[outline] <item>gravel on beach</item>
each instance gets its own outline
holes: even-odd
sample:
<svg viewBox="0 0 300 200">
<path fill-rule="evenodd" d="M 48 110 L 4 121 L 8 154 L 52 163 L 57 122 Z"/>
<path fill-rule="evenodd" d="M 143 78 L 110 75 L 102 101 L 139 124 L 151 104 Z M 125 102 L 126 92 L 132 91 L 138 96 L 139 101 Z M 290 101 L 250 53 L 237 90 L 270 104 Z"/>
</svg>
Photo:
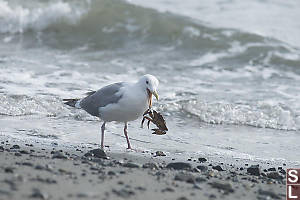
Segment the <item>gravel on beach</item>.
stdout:
<svg viewBox="0 0 300 200">
<path fill-rule="evenodd" d="M 38 147 L 33 144 L 15 144 L 8 141 L 0 143 L 0 158 L 1 162 L 0 171 L 0 200 L 33 199 L 101 199 L 105 200 L 114 199 L 175 199 L 180 200 L 189 199 L 285 199 L 285 168 L 281 166 L 271 166 L 264 168 L 256 164 L 246 163 L 234 164 L 227 162 L 212 161 L 202 155 L 197 158 L 186 158 L 186 160 L 176 160 L 170 155 L 161 157 L 152 152 L 141 152 L 139 157 L 129 151 L 121 153 L 105 152 L 99 149 L 89 149 L 80 147 L 64 148 L 57 145 L 48 149 Z"/>
</svg>

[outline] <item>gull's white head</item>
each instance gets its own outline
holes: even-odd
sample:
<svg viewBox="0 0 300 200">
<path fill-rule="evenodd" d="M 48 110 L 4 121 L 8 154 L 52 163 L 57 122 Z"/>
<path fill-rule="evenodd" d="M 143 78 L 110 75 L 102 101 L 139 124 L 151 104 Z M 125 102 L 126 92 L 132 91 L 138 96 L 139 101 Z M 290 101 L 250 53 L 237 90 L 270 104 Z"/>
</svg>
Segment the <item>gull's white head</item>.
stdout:
<svg viewBox="0 0 300 200">
<path fill-rule="evenodd" d="M 139 79 L 138 83 L 147 91 L 149 104 L 150 108 L 152 105 L 152 94 L 156 97 L 157 101 L 159 98 L 157 91 L 157 88 L 159 84 L 159 83 L 158 79 L 154 76 L 149 74 L 146 74 Z"/>
</svg>

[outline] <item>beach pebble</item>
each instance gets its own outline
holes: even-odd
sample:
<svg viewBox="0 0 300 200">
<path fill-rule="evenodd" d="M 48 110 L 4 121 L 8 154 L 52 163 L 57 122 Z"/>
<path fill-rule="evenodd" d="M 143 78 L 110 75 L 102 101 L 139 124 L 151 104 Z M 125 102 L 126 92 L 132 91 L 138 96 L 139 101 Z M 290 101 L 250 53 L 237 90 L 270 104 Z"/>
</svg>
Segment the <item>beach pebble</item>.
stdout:
<svg viewBox="0 0 300 200">
<path fill-rule="evenodd" d="M 0 152 L 3 152 L 4 151 L 4 147 L 2 146 L 0 146 Z"/>
<path fill-rule="evenodd" d="M 214 182 L 212 182 L 207 184 L 210 184 L 212 188 L 216 188 L 217 189 L 222 190 L 227 193 L 231 193 L 234 192 L 234 191 L 231 184 L 229 183 L 224 183 Z"/>
<path fill-rule="evenodd" d="M 139 168 L 141 167 L 137 164 L 129 162 L 130 163 L 125 163 L 124 162 L 123 167 L 132 168 Z"/>
<path fill-rule="evenodd" d="M 208 170 L 208 167 L 204 165 L 200 165 L 196 167 L 198 168 L 196 169 L 198 169 L 202 172 L 204 172 Z"/>
<path fill-rule="evenodd" d="M 286 173 L 287 172 L 283 169 L 279 169 L 279 171 L 280 173 L 285 175 Z"/>
<path fill-rule="evenodd" d="M 21 164 L 21 165 L 31 167 L 33 166 L 33 163 L 29 162 L 24 162 L 22 163 Z"/>
<path fill-rule="evenodd" d="M 35 169 L 40 170 L 44 170 L 46 168 L 43 166 L 38 164 L 38 165 L 35 166 Z"/>
<path fill-rule="evenodd" d="M 194 184 L 195 182 L 195 177 L 191 174 L 180 173 L 176 175 L 174 179 L 174 180 L 179 181 L 181 181 Z"/>
<path fill-rule="evenodd" d="M 42 193 L 39 189 L 35 188 L 32 190 L 32 194 L 28 197 L 34 198 L 41 199 L 45 200 L 49 198 L 49 197 L 46 193 Z"/>
<path fill-rule="evenodd" d="M 109 171 L 106 173 L 110 176 L 115 176 L 117 174 L 113 171 Z"/>
<path fill-rule="evenodd" d="M 116 195 L 123 198 L 128 198 L 133 195 L 136 194 L 132 191 L 127 189 L 115 190 L 117 189 L 112 189 L 112 192 Z"/>
<path fill-rule="evenodd" d="M 198 161 L 202 163 L 207 161 L 207 159 L 202 157 L 203 158 L 198 158 Z"/>
<path fill-rule="evenodd" d="M 276 171 L 276 168 L 272 167 L 273 168 L 269 168 L 268 171 Z"/>
<path fill-rule="evenodd" d="M 168 187 L 163 189 L 160 191 L 164 193 L 165 192 L 174 192 L 176 190 L 172 189 L 174 188 Z"/>
<path fill-rule="evenodd" d="M 159 168 L 157 164 L 155 163 L 145 163 L 145 165 L 144 163 L 142 167 L 145 168 L 151 169 L 154 170 L 158 170 Z"/>
<path fill-rule="evenodd" d="M 99 149 L 94 149 L 89 151 L 85 154 L 83 155 L 86 157 L 94 157 L 99 158 L 106 159 L 108 158 L 105 152 L 103 151 L 105 150 Z"/>
<path fill-rule="evenodd" d="M 173 163 L 169 163 L 166 167 L 166 168 L 178 170 L 191 170 L 192 168 L 191 164 L 182 162 L 175 162 Z"/>
<path fill-rule="evenodd" d="M 273 179 L 281 179 L 281 180 L 285 178 L 282 176 L 277 172 L 271 172 L 267 174 L 267 177 Z"/>
<path fill-rule="evenodd" d="M 18 145 L 14 145 L 9 149 L 20 149 L 20 146 Z"/>
<path fill-rule="evenodd" d="M 216 165 L 218 166 L 213 166 L 212 169 L 214 169 L 218 171 L 224 171 L 220 165 Z"/>
<path fill-rule="evenodd" d="M 186 197 L 181 197 L 177 198 L 177 200 L 188 200 L 188 198 Z"/>
<path fill-rule="evenodd" d="M 166 156 L 166 154 L 162 151 L 156 151 L 155 157 L 156 156 Z"/>
<path fill-rule="evenodd" d="M 24 154 L 29 154 L 29 152 L 25 150 L 20 150 L 19 153 Z"/>
<path fill-rule="evenodd" d="M 134 188 L 137 190 L 142 191 L 146 191 L 147 189 L 146 188 L 141 186 L 138 186 Z"/>
<path fill-rule="evenodd" d="M 67 158 L 64 154 L 59 151 L 55 151 L 57 152 L 54 152 L 52 158 L 55 159 L 67 159 Z"/>
<path fill-rule="evenodd" d="M 247 173 L 249 173 L 251 175 L 260 176 L 260 170 L 259 165 L 252 165 L 248 168 L 247 169 Z"/>
<path fill-rule="evenodd" d="M 18 152 L 17 152 L 13 155 L 17 156 L 21 156 L 23 155 Z"/>
<path fill-rule="evenodd" d="M 10 167 L 5 167 L 7 168 L 4 168 L 5 173 L 14 173 L 14 168 Z"/>
</svg>

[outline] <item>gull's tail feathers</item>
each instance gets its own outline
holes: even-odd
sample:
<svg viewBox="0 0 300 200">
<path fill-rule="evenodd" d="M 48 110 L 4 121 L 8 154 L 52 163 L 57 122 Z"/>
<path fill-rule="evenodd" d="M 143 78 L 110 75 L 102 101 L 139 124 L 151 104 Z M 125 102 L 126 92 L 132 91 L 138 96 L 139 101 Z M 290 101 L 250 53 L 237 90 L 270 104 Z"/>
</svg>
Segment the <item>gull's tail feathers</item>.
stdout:
<svg viewBox="0 0 300 200">
<path fill-rule="evenodd" d="M 80 109 L 81 108 L 80 105 L 80 101 L 82 100 L 78 99 L 63 99 L 64 103 L 65 104 L 70 106 L 76 108 Z"/>
<path fill-rule="evenodd" d="M 80 105 L 81 99 L 77 98 L 73 99 L 63 99 L 64 103 L 65 104 L 70 106 L 76 108 L 80 109 L 81 107 Z M 92 90 L 86 93 L 85 94 L 89 96 L 94 94 L 95 92 L 96 94 L 96 91 L 92 91 Z"/>
</svg>

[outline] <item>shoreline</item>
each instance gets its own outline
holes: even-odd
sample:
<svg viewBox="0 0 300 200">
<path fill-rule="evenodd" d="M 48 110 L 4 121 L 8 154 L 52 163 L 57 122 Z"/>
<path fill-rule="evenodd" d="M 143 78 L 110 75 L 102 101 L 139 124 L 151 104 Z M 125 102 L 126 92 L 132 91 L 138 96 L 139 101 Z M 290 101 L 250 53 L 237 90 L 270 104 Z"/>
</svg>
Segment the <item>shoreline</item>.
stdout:
<svg viewBox="0 0 300 200">
<path fill-rule="evenodd" d="M 106 155 L 110 158 L 104 160 L 101 156 L 101 151 L 96 151 L 95 155 L 91 154 L 92 147 L 76 146 L 67 148 L 63 145 L 57 144 L 53 147 L 11 140 L 1 141 L 0 148 L 0 181 L 1 185 L 0 194 L 0 200 L 15 199 L 123 199 L 176 199 L 180 200 L 193 199 L 285 199 L 285 172 L 286 166 L 282 165 L 263 164 L 257 167 L 256 163 L 228 160 L 222 161 L 201 156 L 197 157 L 179 158 L 171 155 L 163 156 L 164 152 L 133 152 L 129 151 L 124 153 L 107 151 Z"/>
</svg>

